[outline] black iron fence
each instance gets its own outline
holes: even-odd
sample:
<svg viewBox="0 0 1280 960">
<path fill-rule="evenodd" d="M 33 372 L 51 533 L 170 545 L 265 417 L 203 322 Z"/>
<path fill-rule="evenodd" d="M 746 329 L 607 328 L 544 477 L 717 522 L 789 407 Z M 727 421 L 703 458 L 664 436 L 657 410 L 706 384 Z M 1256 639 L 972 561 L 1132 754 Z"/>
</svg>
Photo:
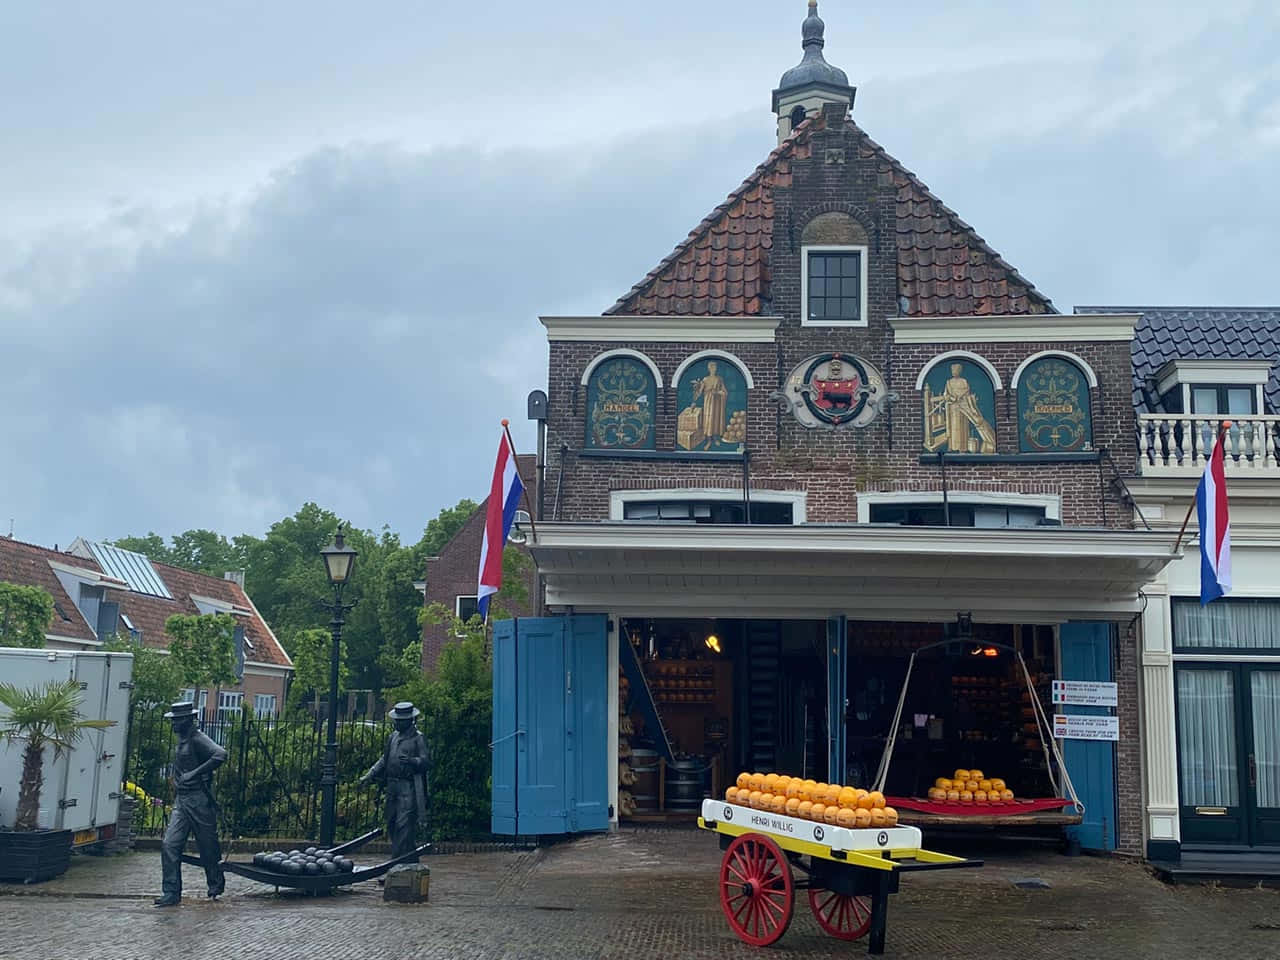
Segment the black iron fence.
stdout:
<svg viewBox="0 0 1280 960">
<path fill-rule="evenodd" d="M 219 832 L 224 838 L 245 837 L 278 838 L 317 838 L 321 808 L 320 769 L 326 738 L 324 718 L 262 718 L 237 712 L 221 719 L 200 724 L 204 733 L 227 749 L 228 759 L 215 774 L 214 791 L 220 810 Z M 136 822 L 139 834 L 160 836 L 166 828 L 174 797 L 171 766 L 176 738 L 170 721 L 163 719 L 163 710 L 136 710 L 130 723 L 126 789 L 134 795 L 145 812 Z M 381 823 L 382 797 L 378 786 L 358 787 L 357 780 L 379 758 L 392 727 L 388 722 L 354 719 L 338 723 L 338 770 L 336 839 L 351 839 Z"/>
</svg>

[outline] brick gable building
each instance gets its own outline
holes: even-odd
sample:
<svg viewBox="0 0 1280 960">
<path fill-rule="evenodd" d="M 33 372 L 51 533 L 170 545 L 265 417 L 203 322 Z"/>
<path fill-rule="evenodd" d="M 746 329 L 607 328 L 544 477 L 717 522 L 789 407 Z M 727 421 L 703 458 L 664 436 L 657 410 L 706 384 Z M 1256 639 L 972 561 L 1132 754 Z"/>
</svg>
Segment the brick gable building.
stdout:
<svg viewBox="0 0 1280 960">
<path fill-rule="evenodd" d="M 1172 559 L 1170 532 L 1137 530 L 1125 481 L 1138 473 L 1131 354 L 1138 311 L 1062 312 L 853 120 L 854 87 L 822 57 L 824 27 L 813 3 L 803 27 L 804 57 L 772 93 L 779 141 L 760 166 L 640 281 L 598 316 L 542 317 L 549 344 L 546 476 L 555 491 L 532 545 L 550 613 L 571 614 L 566 652 L 596 628 L 610 679 L 622 668 L 630 681 L 609 692 L 607 805 L 612 817 L 665 805 L 645 776 L 634 784 L 627 755 L 637 748 L 703 764 L 707 793 L 737 769 L 777 770 L 871 785 L 890 734 L 917 742 L 888 758 L 884 788 L 909 801 L 958 767 L 997 767 L 1023 796 L 1066 796 L 1073 782 L 1084 807 L 1050 812 L 1044 822 L 1067 823 L 1086 847 L 1140 853 L 1144 842 L 1136 632 L 1144 589 Z M 1117 683 L 1120 741 L 1062 740 L 1063 762 L 1037 727 L 1027 680 L 1050 712 L 1049 683 L 1059 678 Z M 502 671 L 520 705 L 539 695 L 520 660 Z M 910 660 L 915 665 L 897 726 L 893 714 Z"/>
</svg>

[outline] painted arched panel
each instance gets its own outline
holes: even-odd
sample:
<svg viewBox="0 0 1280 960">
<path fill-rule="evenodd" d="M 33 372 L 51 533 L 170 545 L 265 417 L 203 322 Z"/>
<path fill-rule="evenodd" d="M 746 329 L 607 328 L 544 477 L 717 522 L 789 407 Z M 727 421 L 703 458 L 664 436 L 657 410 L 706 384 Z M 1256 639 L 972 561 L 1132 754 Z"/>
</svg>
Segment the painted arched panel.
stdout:
<svg viewBox="0 0 1280 960">
<path fill-rule="evenodd" d="M 676 445 L 681 450 L 712 453 L 741 451 L 746 439 L 748 386 L 742 370 L 729 358 L 712 354 L 697 358 L 683 370 L 677 388 L 677 407 L 678 411 Z"/>
<path fill-rule="evenodd" d="M 1093 450 L 1089 384 L 1087 377 L 1077 364 L 1062 357 L 1050 355 L 1034 361 L 1021 373 L 1018 390 L 1019 442 L 1021 451 L 1034 453 L 1083 452 Z"/>
<path fill-rule="evenodd" d="M 977 454 L 992 455 L 996 453 L 996 416 L 995 393 L 992 380 L 984 368 L 972 360 L 957 356 L 933 363 L 923 378 L 922 395 L 924 431 L 923 444 L 925 450 L 931 452 L 943 451 L 954 454 Z"/>
<path fill-rule="evenodd" d="M 656 445 L 654 417 L 657 401 L 656 383 L 652 370 L 640 359 L 624 354 L 602 360 L 591 372 L 587 385 L 586 424 L 585 446 L 590 449 L 612 449 L 653 450 Z"/>
</svg>

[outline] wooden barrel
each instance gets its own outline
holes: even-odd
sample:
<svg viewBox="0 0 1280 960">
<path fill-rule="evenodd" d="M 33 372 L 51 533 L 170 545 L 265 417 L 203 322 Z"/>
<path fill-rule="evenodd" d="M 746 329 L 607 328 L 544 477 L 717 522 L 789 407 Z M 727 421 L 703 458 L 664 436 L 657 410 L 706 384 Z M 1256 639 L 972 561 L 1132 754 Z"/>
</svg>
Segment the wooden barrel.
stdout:
<svg viewBox="0 0 1280 960">
<path fill-rule="evenodd" d="M 658 806 L 659 771 L 657 750 L 642 748 L 633 748 L 629 762 L 636 777 L 635 783 L 629 788 L 635 801 L 636 812 L 641 813 L 657 812 Z"/>
</svg>

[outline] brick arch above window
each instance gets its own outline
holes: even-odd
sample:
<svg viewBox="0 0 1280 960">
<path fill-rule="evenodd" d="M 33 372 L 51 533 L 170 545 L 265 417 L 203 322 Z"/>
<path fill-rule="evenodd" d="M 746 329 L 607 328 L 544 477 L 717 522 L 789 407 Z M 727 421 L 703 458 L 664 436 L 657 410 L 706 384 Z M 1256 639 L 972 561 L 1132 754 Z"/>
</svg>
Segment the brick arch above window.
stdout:
<svg viewBox="0 0 1280 960">
<path fill-rule="evenodd" d="M 851 214 L 843 211 L 832 211 L 817 214 L 805 224 L 801 234 L 801 244 L 806 245 L 867 245 L 869 241 L 867 229 Z"/>
<path fill-rule="evenodd" d="M 1042 351 L 1026 358 L 1016 369 L 1010 380 L 1010 389 L 1016 389 L 1024 373 L 1035 362 L 1047 357 L 1056 356 L 1075 364 L 1085 376 L 1090 388 L 1097 388 L 1099 384 L 1098 378 L 1090 365 L 1082 358 L 1076 354 L 1063 350 L 1057 349 Z"/>
<path fill-rule="evenodd" d="M 921 369 L 914 388 L 918 391 L 923 389 L 926 377 L 935 366 L 953 360 L 967 360 L 979 366 L 988 375 L 995 390 L 999 391 L 1004 389 L 1003 382 L 994 366 L 983 357 L 970 351 L 956 350 L 943 353 L 929 360 Z"/>
<path fill-rule="evenodd" d="M 653 375 L 656 387 L 660 389 L 664 387 L 664 380 L 655 362 L 643 353 L 635 350 L 623 348 L 618 348 L 603 352 L 595 356 L 587 365 L 582 375 L 580 385 L 586 386 L 597 367 L 609 359 L 617 357 L 630 357 L 640 361 L 646 365 Z"/>
<path fill-rule="evenodd" d="M 678 389 L 681 379 L 689 368 L 700 360 L 706 358 L 727 360 L 736 366 L 744 378 L 748 389 L 755 389 L 755 384 L 751 373 L 746 363 L 734 354 L 724 350 L 708 349 L 693 354 L 685 358 L 678 366 L 671 379 L 671 385 Z"/>
</svg>

